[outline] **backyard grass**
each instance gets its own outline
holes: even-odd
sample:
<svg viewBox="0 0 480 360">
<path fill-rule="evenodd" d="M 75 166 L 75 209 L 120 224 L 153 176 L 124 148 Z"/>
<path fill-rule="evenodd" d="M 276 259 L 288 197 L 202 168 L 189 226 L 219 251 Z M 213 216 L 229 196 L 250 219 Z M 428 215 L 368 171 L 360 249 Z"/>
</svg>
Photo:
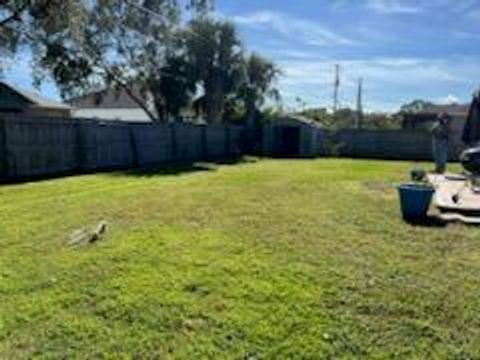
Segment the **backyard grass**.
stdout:
<svg viewBox="0 0 480 360">
<path fill-rule="evenodd" d="M 237 359 L 324 358 L 480 358 L 480 230 L 455 224 L 447 227 L 414 227 L 401 222 L 395 185 L 405 180 L 413 163 L 317 159 L 313 160 L 263 161 L 218 166 L 210 165 L 152 173 L 122 173 L 91 175 L 0 187 L 0 359 L 33 358 L 216 358 Z M 68 246 L 69 235 L 80 228 L 97 224 L 106 219 L 109 227 L 106 238 L 92 245 Z"/>
</svg>

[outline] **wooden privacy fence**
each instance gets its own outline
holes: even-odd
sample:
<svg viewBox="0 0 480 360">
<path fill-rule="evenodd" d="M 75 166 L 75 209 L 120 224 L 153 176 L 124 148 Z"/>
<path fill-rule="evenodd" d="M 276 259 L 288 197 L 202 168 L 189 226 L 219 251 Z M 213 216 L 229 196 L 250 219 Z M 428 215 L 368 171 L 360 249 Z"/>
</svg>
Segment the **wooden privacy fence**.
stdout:
<svg viewBox="0 0 480 360">
<path fill-rule="evenodd" d="M 116 169 L 127 169 L 171 162 L 189 162 L 241 155 L 242 127 L 223 125 L 212 125 L 206 126 L 178 123 L 168 125 L 147 123 L 104 122 L 86 119 L 72 119 L 30 118 L 13 115 L 0 115 L 0 179 L 16 179 Z M 321 130 L 320 135 L 320 145 L 313 155 L 333 155 L 346 157 L 413 160 L 432 160 L 431 135 L 426 131 L 403 130 L 343 130 L 335 132 Z M 463 148 L 459 133 L 453 133 L 450 148 L 450 160 L 456 160 Z"/>
<path fill-rule="evenodd" d="M 342 130 L 335 132 L 324 131 L 322 151 L 323 154 L 331 154 L 339 156 L 359 158 L 371 158 L 401 160 L 430 160 L 433 158 L 432 149 L 432 137 L 430 133 L 426 131 L 404 130 Z M 457 160 L 459 155 L 464 148 L 461 139 L 461 134 L 457 133 L 451 134 L 450 149 L 450 160 Z"/>
<path fill-rule="evenodd" d="M 66 173 L 77 173 L 116 169 L 127 169 L 171 162 L 186 162 L 235 156 L 240 154 L 242 127 L 223 125 L 211 125 L 207 126 L 179 123 L 165 125 L 146 123 L 102 122 L 96 120 L 78 119 L 27 118 L 13 115 L 0 116 L 0 178 L 11 179 L 58 175 Z"/>
</svg>

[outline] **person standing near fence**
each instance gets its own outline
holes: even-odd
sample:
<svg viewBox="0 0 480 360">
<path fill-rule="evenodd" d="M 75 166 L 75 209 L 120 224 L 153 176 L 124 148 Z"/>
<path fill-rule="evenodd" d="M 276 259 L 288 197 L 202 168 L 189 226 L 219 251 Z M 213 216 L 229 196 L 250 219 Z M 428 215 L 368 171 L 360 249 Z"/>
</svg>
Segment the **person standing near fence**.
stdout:
<svg viewBox="0 0 480 360">
<path fill-rule="evenodd" d="M 451 118 L 448 114 L 444 113 L 439 114 L 431 130 L 433 139 L 433 153 L 436 167 L 435 170 L 436 173 L 441 174 L 445 173 L 447 165 L 448 160 L 450 131 L 449 129 Z"/>
</svg>

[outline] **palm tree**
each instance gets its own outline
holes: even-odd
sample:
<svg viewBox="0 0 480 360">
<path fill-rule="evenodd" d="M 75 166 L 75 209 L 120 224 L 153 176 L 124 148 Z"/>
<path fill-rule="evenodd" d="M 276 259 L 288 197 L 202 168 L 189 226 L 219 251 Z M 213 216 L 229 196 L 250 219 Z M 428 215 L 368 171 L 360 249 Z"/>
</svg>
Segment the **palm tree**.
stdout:
<svg viewBox="0 0 480 360">
<path fill-rule="evenodd" d="M 155 76 L 151 76 L 148 80 L 148 87 L 153 97 L 154 104 L 161 122 L 166 122 L 171 117 L 178 120 L 181 109 L 189 105 L 196 92 L 196 81 L 192 74 L 193 70 L 191 69 L 190 65 L 185 59 L 182 54 L 171 54 L 165 61 L 165 65 L 161 66 Z"/>
<path fill-rule="evenodd" d="M 268 96 L 277 100 L 280 98 L 278 90 L 273 85 L 281 73 L 280 69 L 272 62 L 255 53 L 251 53 L 248 57 L 244 59 L 245 78 L 240 90 L 240 96 L 244 101 L 246 112 L 247 125 L 251 127 L 255 126 L 256 115 L 259 107 L 263 105 Z"/>
<path fill-rule="evenodd" d="M 243 52 L 241 44 L 234 25 L 230 23 L 206 18 L 202 18 L 192 21 L 189 25 L 186 35 L 187 57 L 191 65 L 195 70 L 197 78 L 204 91 L 204 111 L 208 122 L 213 123 L 221 123 L 224 114 L 226 98 L 235 93 L 241 83 L 242 73 L 242 62 Z"/>
</svg>

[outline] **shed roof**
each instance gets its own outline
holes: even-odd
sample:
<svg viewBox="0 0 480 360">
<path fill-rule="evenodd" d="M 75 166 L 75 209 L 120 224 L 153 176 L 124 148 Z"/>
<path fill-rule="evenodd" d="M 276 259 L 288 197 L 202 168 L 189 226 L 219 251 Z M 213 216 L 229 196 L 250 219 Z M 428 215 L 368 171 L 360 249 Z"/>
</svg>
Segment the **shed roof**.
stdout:
<svg viewBox="0 0 480 360">
<path fill-rule="evenodd" d="M 321 126 L 318 122 L 314 120 L 301 115 L 295 114 L 288 114 L 281 117 L 277 120 L 277 122 L 292 123 L 297 123 L 314 127 L 320 128 Z"/>
</svg>

